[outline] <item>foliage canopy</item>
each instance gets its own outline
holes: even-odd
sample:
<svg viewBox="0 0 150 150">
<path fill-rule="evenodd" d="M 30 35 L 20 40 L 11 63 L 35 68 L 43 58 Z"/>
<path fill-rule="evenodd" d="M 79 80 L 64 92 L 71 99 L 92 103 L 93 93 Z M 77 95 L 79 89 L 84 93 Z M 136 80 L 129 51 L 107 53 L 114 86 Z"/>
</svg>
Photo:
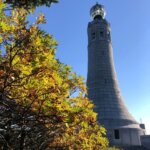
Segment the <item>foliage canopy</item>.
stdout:
<svg viewBox="0 0 150 150">
<path fill-rule="evenodd" d="M 57 44 L 56 40 L 49 34 L 39 28 L 39 24 L 46 23 L 44 14 L 39 15 L 39 16 L 34 24 L 30 24 L 27 18 L 30 11 L 26 10 L 26 4 L 25 7 L 13 7 L 23 5 L 22 2 L 26 2 L 35 7 L 45 4 L 45 5 L 50 6 L 51 2 L 57 2 L 48 0 L 43 1 L 39 0 L 35 1 L 29 0 L 29 1 L 12 1 L 6 0 L 5 3 L 0 1 L 0 48 L 7 53 L 3 57 L 0 53 L 0 146 L 1 149 L 42 149 L 81 149 L 98 150 L 108 147 L 108 142 L 105 136 L 106 132 L 104 128 L 97 123 L 97 114 L 93 110 L 94 105 L 86 96 L 86 88 L 83 81 L 83 78 L 72 72 L 69 66 L 59 62 L 55 55 Z M 6 13 L 5 6 L 14 8 Z M 72 95 L 77 92 L 80 93 L 75 97 Z M 11 4 L 13 5 L 7 5 L 6 3 Z"/>
<path fill-rule="evenodd" d="M 3 1 L 7 4 L 10 4 L 11 6 L 11 7 L 15 8 L 19 7 L 17 8 L 23 8 L 28 9 L 35 8 L 39 6 L 43 6 L 44 5 L 50 7 L 52 3 L 58 3 L 58 0 L 7 0 Z"/>
</svg>

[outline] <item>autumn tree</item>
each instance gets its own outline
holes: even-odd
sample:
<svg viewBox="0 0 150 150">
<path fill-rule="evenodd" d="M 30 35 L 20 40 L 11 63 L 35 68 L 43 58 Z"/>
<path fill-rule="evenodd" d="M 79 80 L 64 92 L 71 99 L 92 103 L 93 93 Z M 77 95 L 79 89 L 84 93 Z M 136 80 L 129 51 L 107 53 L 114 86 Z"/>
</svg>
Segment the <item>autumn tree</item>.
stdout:
<svg viewBox="0 0 150 150">
<path fill-rule="evenodd" d="M 27 18 L 30 13 L 33 13 L 37 6 L 44 5 L 50 6 L 52 1 L 48 0 L 43 1 L 39 0 L 35 1 L 31 0 L 27 1 L 21 1 L 17 0 L 11 1 L 7 0 L 3 2 L 0 0 L 0 45 L 1 51 L 5 51 L 5 55 L 0 54 L 0 149 L 21 149 L 19 150 L 28 149 L 37 149 L 41 150 L 48 149 L 63 149 L 100 150 L 108 146 L 108 142 L 105 136 L 106 132 L 104 128 L 97 123 L 97 114 L 93 110 L 94 105 L 86 96 L 86 88 L 82 77 L 78 76 L 72 72 L 70 67 L 60 62 L 55 55 L 57 44 L 56 40 L 49 34 L 39 28 L 39 25 L 46 22 L 44 14 L 40 14 L 35 23 L 31 25 Z M 74 98 L 73 93 L 79 93 Z"/>
</svg>

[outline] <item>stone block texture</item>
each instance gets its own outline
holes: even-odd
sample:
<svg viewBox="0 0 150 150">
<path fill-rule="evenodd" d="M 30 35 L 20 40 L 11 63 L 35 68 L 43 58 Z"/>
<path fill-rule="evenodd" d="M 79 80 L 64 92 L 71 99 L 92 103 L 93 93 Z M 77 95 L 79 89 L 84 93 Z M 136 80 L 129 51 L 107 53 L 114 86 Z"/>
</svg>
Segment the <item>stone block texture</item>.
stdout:
<svg viewBox="0 0 150 150">
<path fill-rule="evenodd" d="M 87 79 L 88 95 L 89 99 L 93 100 L 95 106 L 95 110 L 98 114 L 98 121 L 103 125 L 104 125 L 107 130 L 107 134 L 109 138 L 111 145 L 137 145 L 141 145 L 140 136 L 144 134 L 144 129 L 140 128 L 139 124 L 133 117 L 129 112 L 125 104 L 121 94 L 114 65 L 113 55 L 113 51 L 111 37 L 111 30 L 110 25 L 106 19 L 100 14 L 91 12 L 92 14 L 96 14 L 93 19 L 88 25 L 88 72 Z M 101 5 L 97 4 L 90 10 L 99 12 L 104 10 Z M 99 7 L 99 11 L 97 11 L 98 9 Z"/>
<path fill-rule="evenodd" d="M 144 147 L 148 149 L 146 150 L 150 150 L 150 135 L 144 135 L 142 136 L 141 137 L 141 142 L 143 146 Z"/>
</svg>

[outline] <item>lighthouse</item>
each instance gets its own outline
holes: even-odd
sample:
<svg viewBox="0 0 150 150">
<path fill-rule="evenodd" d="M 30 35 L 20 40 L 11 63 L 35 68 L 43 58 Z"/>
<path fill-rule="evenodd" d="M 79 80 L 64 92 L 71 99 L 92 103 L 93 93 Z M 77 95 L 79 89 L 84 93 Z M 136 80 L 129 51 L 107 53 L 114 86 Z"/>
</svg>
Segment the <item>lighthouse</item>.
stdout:
<svg viewBox="0 0 150 150">
<path fill-rule="evenodd" d="M 98 119 L 99 123 L 105 127 L 107 131 L 107 135 L 109 139 L 110 144 L 123 147 L 132 146 L 141 146 L 141 141 L 140 137 L 145 134 L 145 130 L 144 125 L 139 124 L 130 113 L 127 108 L 123 99 L 119 85 L 115 69 L 113 57 L 113 52 L 111 36 L 111 30 L 110 23 L 105 19 L 106 13 L 104 6 L 97 3 L 97 4 L 92 7 L 90 11 L 90 14 L 93 20 L 89 22 L 87 32 L 88 30 L 88 73 L 87 78 L 88 98 L 94 102 L 95 106 L 95 110 L 98 114 Z"/>
</svg>

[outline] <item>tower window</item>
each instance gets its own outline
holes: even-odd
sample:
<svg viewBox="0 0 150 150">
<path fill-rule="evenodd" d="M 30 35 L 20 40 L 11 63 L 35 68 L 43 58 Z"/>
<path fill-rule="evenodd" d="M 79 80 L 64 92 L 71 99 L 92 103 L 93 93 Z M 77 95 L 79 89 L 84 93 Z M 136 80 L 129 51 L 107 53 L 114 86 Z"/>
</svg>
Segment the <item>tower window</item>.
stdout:
<svg viewBox="0 0 150 150">
<path fill-rule="evenodd" d="M 120 134 L 118 129 L 117 129 L 113 131 L 115 132 L 114 133 L 115 139 L 120 139 Z"/>
<path fill-rule="evenodd" d="M 110 32 L 108 30 L 107 35 L 108 40 L 112 39 L 111 38 L 110 36 Z"/>
<path fill-rule="evenodd" d="M 96 37 L 96 33 L 94 31 L 92 34 L 92 39 L 93 41 Z"/>
<path fill-rule="evenodd" d="M 104 37 L 104 32 L 102 31 L 100 31 L 100 37 Z"/>
</svg>

